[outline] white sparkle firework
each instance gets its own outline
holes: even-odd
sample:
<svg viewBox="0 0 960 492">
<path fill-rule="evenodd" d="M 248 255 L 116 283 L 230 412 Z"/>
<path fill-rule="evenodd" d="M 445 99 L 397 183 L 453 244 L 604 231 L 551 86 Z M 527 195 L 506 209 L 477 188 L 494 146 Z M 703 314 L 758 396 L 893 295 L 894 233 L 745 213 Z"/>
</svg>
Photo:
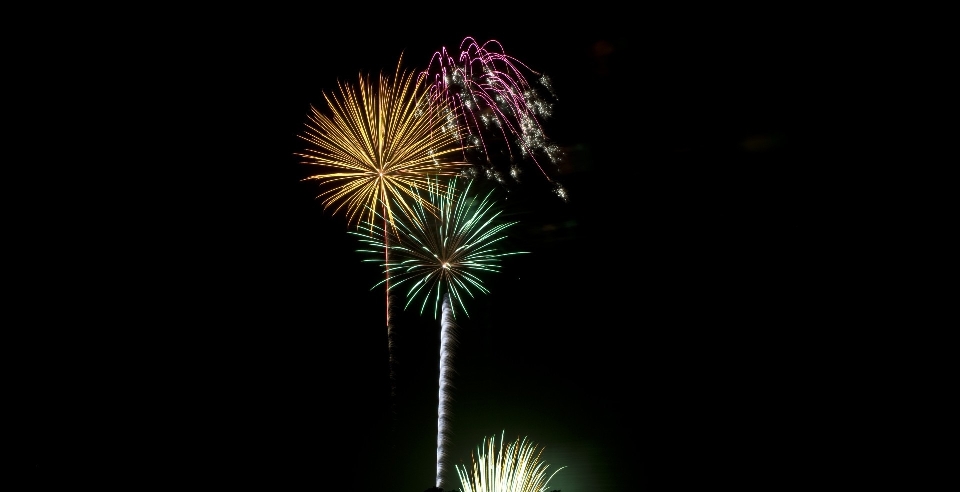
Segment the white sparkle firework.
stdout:
<svg viewBox="0 0 960 492">
<path fill-rule="evenodd" d="M 540 460 L 544 448 L 539 448 L 526 438 L 518 439 L 504 448 L 504 434 L 502 432 L 500 450 L 496 449 L 495 438 L 484 439 L 483 443 L 471 457 L 472 466 L 469 471 L 465 465 L 456 467 L 463 492 L 546 492 L 549 487 L 549 482 L 557 472 L 567 467 L 560 467 L 547 476 L 549 464 Z"/>
</svg>

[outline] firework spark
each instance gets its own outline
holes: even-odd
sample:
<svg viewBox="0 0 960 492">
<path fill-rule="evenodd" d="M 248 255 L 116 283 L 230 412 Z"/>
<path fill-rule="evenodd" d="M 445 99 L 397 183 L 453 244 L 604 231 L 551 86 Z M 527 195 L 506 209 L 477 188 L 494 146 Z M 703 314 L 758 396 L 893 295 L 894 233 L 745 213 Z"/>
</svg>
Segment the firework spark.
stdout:
<svg viewBox="0 0 960 492">
<path fill-rule="evenodd" d="M 567 193 L 543 167 L 546 160 L 556 165 L 561 156 L 560 148 L 546 137 L 540 120 L 552 114 L 552 103 L 542 95 L 544 91 L 555 101 L 550 81 L 547 76 L 534 71 L 514 57 L 507 55 L 499 41 L 494 40 L 478 43 L 472 36 L 462 40 L 458 56 L 453 55 L 445 46 L 433 54 L 427 69 L 420 73 L 420 78 L 428 81 L 433 101 L 452 105 L 463 132 L 461 138 L 464 147 L 475 149 L 485 155 L 487 163 L 482 170 L 488 178 L 503 184 L 507 174 L 519 183 L 519 169 L 515 162 L 521 159 L 530 159 L 554 188 L 554 192 L 566 201 Z M 509 161 L 509 170 L 505 174 L 490 156 L 504 151 Z"/>
<path fill-rule="evenodd" d="M 504 448 L 504 432 L 501 436 L 500 451 L 496 449 L 495 438 L 485 439 L 475 454 L 471 453 L 472 467 L 469 471 L 465 465 L 456 467 L 463 492 L 546 492 L 549 486 L 549 482 L 558 472 L 566 467 L 560 467 L 547 476 L 548 464 L 540 460 L 543 450 L 525 437 L 515 441 Z"/>
<path fill-rule="evenodd" d="M 458 189 L 457 178 L 453 177 L 444 187 L 437 179 L 427 190 L 427 197 L 415 201 L 412 206 L 415 213 L 409 218 L 396 217 L 395 221 L 400 234 L 388 247 L 396 261 L 383 265 L 395 282 L 394 287 L 407 286 L 407 302 L 405 308 L 422 296 L 421 315 L 432 301 L 435 319 L 444 293 L 450 293 L 451 311 L 455 317 L 458 310 L 469 316 L 464 302 L 465 296 L 474 297 L 474 291 L 489 294 L 479 275 L 488 272 L 498 272 L 502 257 L 528 252 L 500 252 L 496 247 L 498 242 L 505 238 L 504 230 L 518 222 L 498 220 L 501 213 L 492 197 L 494 188 L 481 198 L 472 196 L 470 190 L 474 181 L 468 180 L 462 191 Z M 376 253 L 386 246 L 378 239 L 384 235 L 381 226 L 373 225 L 369 234 L 364 231 L 352 232 L 377 250 L 359 250 L 364 253 Z M 437 215 L 430 214 L 430 209 L 436 209 Z"/>
</svg>

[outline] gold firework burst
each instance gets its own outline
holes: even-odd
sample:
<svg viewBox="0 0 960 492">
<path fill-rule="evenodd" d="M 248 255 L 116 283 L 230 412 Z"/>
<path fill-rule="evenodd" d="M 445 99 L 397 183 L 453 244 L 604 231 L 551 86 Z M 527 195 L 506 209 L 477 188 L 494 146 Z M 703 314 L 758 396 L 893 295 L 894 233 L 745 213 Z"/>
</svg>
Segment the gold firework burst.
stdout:
<svg viewBox="0 0 960 492">
<path fill-rule="evenodd" d="M 346 213 L 348 224 L 372 223 L 376 212 L 393 228 L 395 212 L 413 217 L 414 213 L 405 197 L 419 203 L 424 200 L 414 190 L 425 189 L 431 176 L 455 175 L 468 162 L 462 161 L 463 149 L 453 107 L 448 104 L 431 104 L 429 88 L 418 80 L 415 73 L 403 71 L 399 62 L 393 78 L 380 74 L 378 84 L 371 82 L 370 77 L 360 74 L 357 86 L 339 83 L 339 95 L 323 93 L 329 109 L 328 115 L 311 105 L 305 132 L 299 136 L 309 144 L 304 153 L 295 154 L 306 159 L 301 163 L 323 167 L 325 171 L 303 178 L 318 181 L 323 190 L 316 198 L 323 200 L 324 209 L 333 208 L 333 214 Z"/>
</svg>

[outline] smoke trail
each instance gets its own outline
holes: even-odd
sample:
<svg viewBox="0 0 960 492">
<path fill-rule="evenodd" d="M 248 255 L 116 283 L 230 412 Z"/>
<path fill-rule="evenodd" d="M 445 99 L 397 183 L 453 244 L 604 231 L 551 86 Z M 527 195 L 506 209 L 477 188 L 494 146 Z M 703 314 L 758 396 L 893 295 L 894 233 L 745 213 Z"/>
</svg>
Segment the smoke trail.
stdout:
<svg viewBox="0 0 960 492">
<path fill-rule="evenodd" d="M 444 488 L 444 476 L 446 472 L 446 445 L 449 441 L 449 433 L 448 428 L 449 420 L 450 392 L 453 388 L 451 380 L 454 351 L 457 342 L 454 332 L 456 327 L 450 301 L 449 294 L 444 294 L 442 305 L 441 328 L 440 346 L 438 423 L 437 446 L 437 463 L 436 488 Z"/>
</svg>

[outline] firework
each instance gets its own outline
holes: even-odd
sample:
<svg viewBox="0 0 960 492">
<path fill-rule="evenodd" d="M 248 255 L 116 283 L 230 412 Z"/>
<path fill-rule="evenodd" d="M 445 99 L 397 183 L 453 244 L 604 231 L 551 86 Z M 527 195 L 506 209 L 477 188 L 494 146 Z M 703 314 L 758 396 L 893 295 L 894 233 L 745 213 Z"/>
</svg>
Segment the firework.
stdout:
<svg viewBox="0 0 960 492">
<path fill-rule="evenodd" d="M 485 157 L 486 164 L 481 171 L 471 171 L 503 184 L 507 175 L 519 183 L 521 171 L 518 161 L 531 160 L 547 180 L 552 184 L 557 195 L 567 201 L 567 191 L 543 168 L 546 162 L 556 165 L 561 155 L 560 149 L 546 137 L 540 120 L 551 115 L 554 96 L 549 77 L 533 70 L 515 58 L 505 53 L 500 42 L 493 39 L 480 44 L 471 36 L 461 41 L 460 52 L 455 56 L 445 46 L 433 54 L 427 69 L 420 73 L 420 78 L 429 82 L 432 101 L 453 107 L 462 130 L 461 139 L 464 148 L 475 149 Z M 503 153 L 509 163 L 509 167 L 493 162 Z"/>
<path fill-rule="evenodd" d="M 547 476 L 548 464 L 540 460 L 543 450 L 525 437 L 515 441 L 504 448 L 504 438 L 502 433 L 500 451 L 496 449 L 495 438 L 485 439 L 475 454 L 471 454 L 472 469 L 468 470 L 466 465 L 458 466 L 457 470 L 463 492 L 547 492 L 550 481 L 558 472 L 567 467 L 560 467 Z"/>
<path fill-rule="evenodd" d="M 325 171 L 303 178 L 316 181 L 325 189 L 316 197 L 323 200 L 324 209 L 332 207 L 334 214 L 345 212 L 349 224 L 361 224 L 366 213 L 366 223 L 373 223 L 373 211 L 380 211 L 387 222 L 392 225 L 396 214 L 395 203 L 405 215 L 414 213 L 404 196 L 420 202 L 420 195 L 412 192 L 427 186 L 431 176 L 457 174 L 460 167 L 470 164 L 456 159 L 463 151 L 453 105 L 429 104 L 429 88 L 414 76 L 413 72 L 402 71 L 399 62 L 393 79 L 381 74 L 377 86 L 372 83 L 369 76 L 360 75 L 357 86 L 339 83 L 340 95 L 323 94 L 331 114 L 326 114 L 311 105 L 305 132 L 299 136 L 308 143 L 307 151 L 295 154 L 304 158 L 303 164 L 322 167 Z"/>
<path fill-rule="evenodd" d="M 426 197 L 416 200 L 411 207 L 415 213 L 408 218 L 395 217 L 399 236 L 387 246 L 395 261 L 383 265 L 396 286 L 406 285 L 407 295 L 406 309 L 416 300 L 422 298 L 420 313 L 424 312 L 428 304 L 433 304 L 436 319 L 443 294 L 449 293 L 454 318 L 458 310 L 469 316 L 464 302 L 465 296 L 474 297 L 474 292 L 490 293 L 483 284 L 480 275 L 498 271 L 503 257 L 527 252 L 502 252 L 496 249 L 497 243 L 506 237 L 503 231 L 518 222 L 499 220 L 500 211 L 496 208 L 492 189 L 482 198 L 472 196 L 470 190 L 474 181 L 468 180 L 462 191 L 458 188 L 457 178 L 453 177 L 444 186 L 437 179 L 427 189 Z M 375 253 L 385 246 L 378 238 L 383 237 L 382 227 L 374 225 L 368 235 L 365 231 L 352 233 L 359 235 L 362 241 L 376 248 L 376 250 L 359 250 L 365 253 Z"/>
<path fill-rule="evenodd" d="M 474 181 L 468 180 L 464 189 L 459 189 L 457 178 L 450 178 L 445 185 L 436 179 L 427 189 L 427 196 L 411 206 L 417 212 L 411 217 L 395 219 L 399 235 L 391 240 L 390 249 L 394 262 L 385 266 L 396 287 L 406 286 L 408 301 L 405 308 L 419 298 L 423 299 L 420 308 L 421 315 L 433 299 L 435 318 L 437 304 L 442 306 L 439 387 L 438 398 L 436 486 L 443 489 L 446 470 L 446 448 L 448 437 L 452 364 L 455 344 L 455 303 L 464 314 L 468 314 L 464 301 L 465 296 L 473 297 L 475 291 L 489 293 L 482 283 L 480 274 L 499 271 L 501 257 L 526 252 L 502 252 L 495 248 L 504 237 L 504 231 L 517 222 L 499 221 L 500 211 L 496 209 L 492 189 L 482 198 L 473 196 L 470 191 Z M 384 246 L 379 240 L 383 235 L 382 227 L 375 225 L 369 232 L 365 227 L 353 233 L 372 248 L 360 252 L 377 254 Z"/>
</svg>

